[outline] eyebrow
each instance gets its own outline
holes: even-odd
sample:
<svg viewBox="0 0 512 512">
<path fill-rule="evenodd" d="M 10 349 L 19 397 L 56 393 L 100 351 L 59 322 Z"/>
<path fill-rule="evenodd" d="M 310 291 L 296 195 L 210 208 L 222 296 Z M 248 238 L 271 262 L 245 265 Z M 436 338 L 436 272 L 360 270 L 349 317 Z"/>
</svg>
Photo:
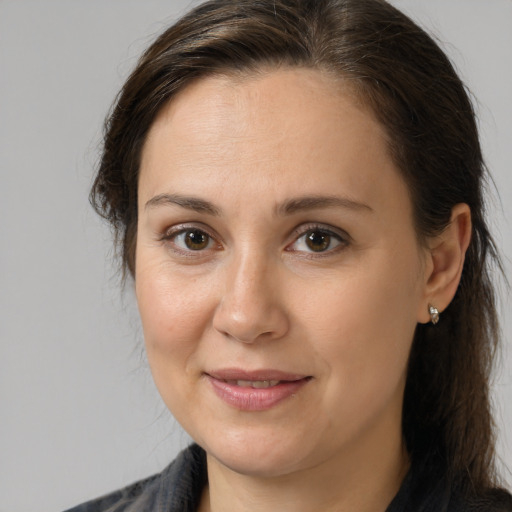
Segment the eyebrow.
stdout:
<svg viewBox="0 0 512 512">
<path fill-rule="evenodd" d="M 145 210 L 154 208 L 158 206 L 167 205 L 176 205 L 186 209 L 201 213 L 205 213 L 214 216 L 220 216 L 221 210 L 213 205 L 211 202 L 198 198 L 185 196 L 174 194 L 160 194 L 155 196 L 146 202 L 145 206 Z"/>
<path fill-rule="evenodd" d="M 326 208 L 341 208 L 358 211 L 364 211 L 373 212 L 374 210 L 367 204 L 343 197 L 335 196 L 303 196 L 289 199 L 276 206 L 275 213 L 279 216 L 284 216 L 291 215 L 298 212 Z M 222 211 L 212 203 L 203 199 L 175 194 L 159 194 L 147 201 L 145 205 L 145 209 L 151 209 L 159 206 L 168 205 L 176 205 L 189 210 L 214 216 L 220 216 Z"/>
<path fill-rule="evenodd" d="M 286 201 L 276 208 L 278 215 L 289 215 L 301 211 L 325 208 L 341 208 L 358 211 L 362 210 L 363 211 L 373 212 L 374 210 L 369 205 L 345 197 L 333 196 L 302 196 L 304 197 L 293 198 Z"/>
</svg>

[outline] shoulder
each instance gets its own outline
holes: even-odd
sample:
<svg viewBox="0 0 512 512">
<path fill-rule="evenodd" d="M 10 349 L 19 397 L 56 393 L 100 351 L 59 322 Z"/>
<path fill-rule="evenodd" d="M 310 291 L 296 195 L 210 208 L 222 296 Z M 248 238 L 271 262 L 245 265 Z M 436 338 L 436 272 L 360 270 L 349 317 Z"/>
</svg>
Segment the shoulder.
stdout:
<svg viewBox="0 0 512 512">
<path fill-rule="evenodd" d="M 150 510 L 151 502 L 155 499 L 163 472 L 140 481 L 134 483 L 124 488 L 79 505 L 68 510 L 65 512 L 114 512 L 129 511 L 137 501 L 137 506 L 143 505 Z"/>
<path fill-rule="evenodd" d="M 492 489 L 480 496 L 471 498 L 466 500 L 460 499 L 455 501 L 449 511 L 450 512 L 512 512 L 512 495 L 503 489 Z"/>
<path fill-rule="evenodd" d="M 386 511 L 389 512 L 512 512 L 512 495 L 504 489 L 493 488 L 477 493 L 467 492 L 469 486 L 463 484 L 462 479 L 455 483 L 452 479 L 447 477 L 446 472 L 442 467 L 430 465 L 423 461 L 412 465 L 409 472 L 405 478 L 398 493 Z"/>
<path fill-rule="evenodd" d="M 149 512 L 162 509 L 171 511 L 195 510 L 203 487 L 206 482 L 206 464 L 203 450 L 198 445 L 192 445 L 180 453 L 176 459 L 160 473 L 144 479 L 119 490 L 69 509 L 65 512 Z"/>
<path fill-rule="evenodd" d="M 481 493 L 469 496 L 465 496 L 455 490 L 449 493 L 437 494 L 437 504 L 443 504 L 443 508 L 432 508 L 432 512 L 439 510 L 450 512 L 512 512 L 512 495 L 504 489 L 493 488 Z M 442 498 L 443 494 L 447 501 Z"/>
</svg>

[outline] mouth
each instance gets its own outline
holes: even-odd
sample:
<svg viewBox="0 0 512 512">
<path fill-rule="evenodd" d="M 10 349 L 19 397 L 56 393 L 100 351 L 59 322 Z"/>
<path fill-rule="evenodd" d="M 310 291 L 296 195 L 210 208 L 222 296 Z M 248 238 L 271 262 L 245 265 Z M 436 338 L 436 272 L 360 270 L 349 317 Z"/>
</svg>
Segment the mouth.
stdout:
<svg viewBox="0 0 512 512">
<path fill-rule="evenodd" d="M 226 369 L 205 374 L 215 394 L 224 402 L 230 406 L 242 411 L 263 411 L 273 408 L 285 400 L 295 397 L 312 378 L 311 376 L 292 374 L 274 370 L 253 371 L 249 372 L 236 369 Z"/>
<path fill-rule="evenodd" d="M 227 380 L 226 383 L 230 385 L 242 387 L 259 389 L 263 389 L 275 386 L 284 381 L 276 380 L 264 380 L 260 381 L 256 380 L 255 381 L 245 380 Z"/>
</svg>

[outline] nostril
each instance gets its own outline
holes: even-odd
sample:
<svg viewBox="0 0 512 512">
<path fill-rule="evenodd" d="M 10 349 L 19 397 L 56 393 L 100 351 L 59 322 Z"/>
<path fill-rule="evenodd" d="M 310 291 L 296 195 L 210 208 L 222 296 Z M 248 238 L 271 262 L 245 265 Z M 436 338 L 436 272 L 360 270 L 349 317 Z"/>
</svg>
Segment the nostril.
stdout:
<svg viewBox="0 0 512 512">
<path fill-rule="evenodd" d="M 288 320 L 284 303 L 277 295 L 275 286 L 270 286 L 267 280 L 269 273 L 258 272 L 259 280 L 253 274 L 249 280 L 246 273 L 250 271 L 254 274 L 254 265 L 249 269 L 243 263 L 227 280 L 224 292 L 219 301 L 213 316 L 213 327 L 225 337 L 244 343 L 252 343 L 258 340 L 268 340 L 280 337 L 288 330 Z"/>
<path fill-rule="evenodd" d="M 243 343 L 253 343 L 257 341 L 269 340 L 281 337 L 287 330 L 288 322 L 284 313 L 278 310 L 274 311 L 268 311 L 262 314 L 255 314 L 252 316 L 229 313 L 227 310 L 222 311 L 218 311 L 214 318 L 213 327 L 226 338 Z"/>
</svg>

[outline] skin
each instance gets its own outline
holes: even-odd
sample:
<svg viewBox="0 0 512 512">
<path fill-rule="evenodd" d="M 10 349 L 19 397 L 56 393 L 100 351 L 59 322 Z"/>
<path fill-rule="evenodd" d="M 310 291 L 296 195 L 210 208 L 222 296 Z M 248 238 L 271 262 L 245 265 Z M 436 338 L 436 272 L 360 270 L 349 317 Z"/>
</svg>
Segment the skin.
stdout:
<svg viewBox="0 0 512 512">
<path fill-rule="evenodd" d="M 200 509 L 215 511 L 383 511 L 397 491 L 409 464 L 401 436 L 401 413 L 407 361 L 416 324 L 429 321 L 428 304 L 433 303 L 442 311 L 455 293 L 470 232 L 469 211 L 463 204 L 454 209 L 453 222 L 443 235 L 420 246 L 413 226 L 410 193 L 388 153 L 385 132 L 372 115 L 357 102 L 347 85 L 320 72 L 306 69 L 279 69 L 245 77 L 219 76 L 202 79 L 188 86 L 161 111 L 150 131 L 142 154 L 135 275 L 136 290 L 150 367 L 163 400 L 184 428 L 207 452 L 209 482 Z M 219 398 L 205 375 L 215 370 L 234 367 L 249 370 L 274 369 L 311 377 L 299 391 L 265 411 L 241 411 Z M 325 249 L 316 252 L 306 243 L 305 232 L 331 237 Z M 204 233 L 205 246 L 186 246 L 185 230 Z M 308 196 L 316 201 L 295 201 Z"/>
</svg>

